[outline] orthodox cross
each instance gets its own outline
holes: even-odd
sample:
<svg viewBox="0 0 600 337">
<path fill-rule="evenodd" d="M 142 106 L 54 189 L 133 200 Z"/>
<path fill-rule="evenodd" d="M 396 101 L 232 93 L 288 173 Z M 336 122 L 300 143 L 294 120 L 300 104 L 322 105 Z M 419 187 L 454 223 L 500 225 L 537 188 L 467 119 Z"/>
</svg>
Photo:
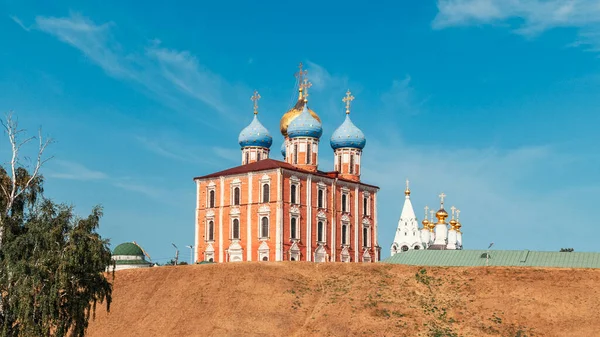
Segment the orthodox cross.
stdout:
<svg viewBox="0 0 600 337">
<path fill-rule="evenodd" d="M 303 70 L 303 64 L 304 63 L 300 62 L 299 66 L 299 70 L 296 74 L 295 72 L 295 76 L 298 80 L 298 82 L 301 86 L 302 85 L 304 78 L 307 74 L 307 70 Z"/>
<path fill-rule="evenodd" d="M 453 206 L 451 207 L 452 213 L 452 217 L 454 220 L 455 210 L 456 210 L 455 206 Z"/>
<path fill-rule="evenodd" d="M 409 189 L 409 181 L 407 178 L 406 183 L 406 189 Z"/>
<path fill-rule="evenodd" d="M 257 115 L 258 113 L 258 101 L 261 97 L 258 93 L 258 92 L 259 91 L 255 90 L 253 96 L 252 95 L 251 99 L 254 103 L 254 114 Z"/>
<path fill-rule="evenodd" d="M 345 97 L 344 97 L 342 101 L 346 104 L 346 114 L 349 114 L 350 112 L 350 106 L 355 97 L 351 95 L 351 94 L 350 90 L 348 90 Z M 408 179 L 407 181 L 407 189 L 408 187 Z"/>
<path fill-rule="evenodd" d="M 443 192 L 439 195 L 441 201 L 441 205 L 443 209 L 444 202 L 444 199 L 446 196 Z"/>
<path fill-rule="evenodd" d="M 459 216 L 461 211 L 458 209 L 456 209 L 456 219 L 458 222 Z"/>
<path fill-rule="evenodd" d="M 430 215 L 432 222 L 434 218 L 434 210 L 430 210 Z"/>
<path fill-rule="evenodd" d="M 428 214 L 429 207 L 427 206 L 424 207 L 425 211 L 425 217 L 427 220 Z"/>
<path fill-rule="evenodd" d="M 300 88 L 301 88 L 303 92 L 303 96 L 305 100 L 307 99 L 308 95 L 308 88 L 312 87 L 312 83 L 308 81 L 308 80 L 305 76 L 304 78 L 301 84 L 300 83 Z"/>
</svg>

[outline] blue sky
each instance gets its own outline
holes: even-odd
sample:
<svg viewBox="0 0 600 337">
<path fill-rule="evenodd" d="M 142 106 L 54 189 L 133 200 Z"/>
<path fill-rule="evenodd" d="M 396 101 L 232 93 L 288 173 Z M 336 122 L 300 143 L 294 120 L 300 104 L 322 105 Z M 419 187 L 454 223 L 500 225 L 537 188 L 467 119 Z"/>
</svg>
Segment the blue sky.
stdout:
<svg viewBox="0 0 600 337">
<path fill-rule="evenodd" d="M 363 161 L 363 181 L 381 186 L 379 201 L 379 237 L 383 257 L 387 256 L 402 206 L 404 179 L 410 178 L 413 204 L 421 221 L 423 206 L 438 207 L 440 191 L 447 194 L 446 205 L 460 207 L 465 249 L 485 248 L 492 241 L 498 249 L 556 250 L 570 246 L 581 252 L 597 250 L 593 212 L 600 199 L 600 156 L 597 152 L 600 97 L 600 6 L 596 1 L 520 0 L 442 0 L 365 3 L 306 1 L 301 3 L 226 1 L 211 2 L 179 1 L 177 5 L 149 3 L 142 6 L 116 1 L 89 2 L 65 1 L 44 2 L 2 1 L 0 7 L 0 111 L 13 110 L 22 126 L 34 134 L 39 126 L 57 141 L 47 152 L 55 157 L 44 167 L 47 196 L 75 205 L 80 215 L 86 215 L 94 204 L 105 206 L 100 232 L 114 244 L 136 240 L 159 262 L 164 262 L 173 256 L 172 241 L 180 247 L 182 256 L 189 259 L 185 245 L 193 244 L 195 187 L 191 178 L 240 164 L 238 133 L 252 118 L 252 91 L 260 90 L 260 121 L 275 135 L 272 157 L 280 160 L 278 122 L 295 97 L 293 75 L 302 60 L 313 83 L 309 103 L 325 123 L 320 152 L 321 169 L 331 169 L 333 156 L 327 139 L 344 118 L 343 95 L 348 88 L 354 95 L 352 119 L 368 136 Z M 1 141 L 0 158 L 7 158 L 7 141 Z"/>
</svg>

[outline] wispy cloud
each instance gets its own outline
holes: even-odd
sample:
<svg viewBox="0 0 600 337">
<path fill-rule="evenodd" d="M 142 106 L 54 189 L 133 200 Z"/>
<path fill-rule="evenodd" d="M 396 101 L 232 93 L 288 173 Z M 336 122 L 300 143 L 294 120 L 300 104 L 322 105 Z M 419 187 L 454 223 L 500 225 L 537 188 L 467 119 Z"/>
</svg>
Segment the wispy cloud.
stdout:
<svg viewBox="0 0 600 337">
<path fill-rule="evenodd" d="M 390 90 L 382 94 L 381 98 L 385 109 L 399 113 L 410 115 L 415 115 L 421 113 L 424 105 L 429 98 L 420 98 L 416 91 L 411 84 L 411 77 L 407 74 L 403 80 L 393 80 Z"/>
<path fill-rule="evenodd" d="M 103 172 L 91 169 L 81 164 L 74 162 L 56 159 L 50 162 L 54 167 L 54 170 L 52 170 L 46 175 L 53 178 L 61 179 L 85 181 L 104 180 L 109 178 L 109 176 Z"/>
<path fill-rule="evenodd" d="M 10 16 L 11 19 L 23 29 L 26 31 L 30 31 L 31 29 L 31 28 L 23 24 L 23 23 L 18 17 L 14 16 Z"/>
<path fill-rule="evenodd" d="M 438 0 L 438 13 L 432 23 L 433 28 L 441 29 L 453 26 L 463 26 L 477 24 L 511 23 L 516 33 L 531 37 L 553 28 L 562 27 L 569 27 L 578 29 L 578 39 L 570 46 L 584 46 L 590 51 L 600 52 L 600 3 L 595 0 L 573 0 L 569 1 L 559 0 Z"/>
<path fill-rule="evenodd" d="M 205 148 L 189 145 L 194 143 L 171 134 L 165 133 L 160 134 L 155 132 L 152 137 L 137 135 L 133 139 L 145 149 L 155 154 L 165 158 L 183 162 L 190 163 L 209 165 L 217 167 L 221 167 L 224 163 L 221 159 L 225 159 L 228 161 L 232 161 L 234 151 L 229 149 L 218 147 Z M 239 154 L 235 156 L 239 157 Z"/>
<path fill-rule="evenodd" d="M 336 76 L 331 74 L 322 66 L 316 63 L 307 60 L 306 65 L 307 65 L 308 77 L 313 85 L 311 89 L 318 91 L 322 91 L 326 89 L 330 90 L 335 88 L 346 87 L 348 83 L 348 79 L 344 76 Z"/>
<path fill-rule="evenodd" d="M 128 81 L 148 92 L 150 96 L 179 111 L 197 111 L 203 109 L 197 105 L 201 103 L 219 112 L 221 116 L 231 119 L 241 92 L 251 92 L 242 86 L 231 84 L 199 63 L 197 57 L 188 51 L 163 47 L 160 40 L 153 40 L 142 50 L 128 50 L 115 38 L 116 24 L 112 22 L 99 24 L 81 15 L 74 13 L 67 17 L 36 17 L 36 28 L 78 49 L 92 62 L 98 65 L 109 75 L 115 78 Z M 228 98 L 223 97 L 226 92 Z M 201 121 L 210 124 L 203 119 Z"/>
</svg>

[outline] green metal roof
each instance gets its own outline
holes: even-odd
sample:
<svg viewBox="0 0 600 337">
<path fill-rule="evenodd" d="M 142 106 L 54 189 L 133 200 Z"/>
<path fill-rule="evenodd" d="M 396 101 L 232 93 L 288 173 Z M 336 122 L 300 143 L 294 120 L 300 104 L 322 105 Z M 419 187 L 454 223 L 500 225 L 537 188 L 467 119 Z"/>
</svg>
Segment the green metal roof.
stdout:
<svg viewBox="0 0 600 337">
<path fill-rule="evenodd" d="M 143 265 L 147 265 L 151 264 L 150 262 L 143 260 L 114 260 L 116 265 L 136 265 L 140 264 Z"/>
<path fill-rule="evenodd" d="M 113 250 L 113 256 L 116 255 L 129 255 L 144 256 L 144 254 L 141 248 L 137 245 L 131 242 L 127 242 L 119 245 Z"/>
<path fill-rule="evenodd" d="M 583 268 L 600 268 L 600 253 L 584 252 L 551 252 L 520 250 L 509 251 L 501 250 L 490 250 L 489 253 L 489 266 L 511 266 L 544 267 Z M 380 262 L 384 263 L 427 266 L 486 266 L 486 260 L 485 255 L 488 251 L 484 250 L 408 250 L 410 251 L 399 253 Z"/>
</svg>

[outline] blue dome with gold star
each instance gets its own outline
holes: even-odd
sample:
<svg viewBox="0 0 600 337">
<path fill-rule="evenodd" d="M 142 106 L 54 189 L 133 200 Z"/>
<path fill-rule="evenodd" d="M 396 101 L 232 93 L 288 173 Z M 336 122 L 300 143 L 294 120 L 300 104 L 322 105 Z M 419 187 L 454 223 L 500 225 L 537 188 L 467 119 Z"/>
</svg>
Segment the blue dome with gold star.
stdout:
<svg viewBox="0 0 600 337">
<path fill-rule="evenodd" d="M 353 124 L 348 114 L 347 114 L 344 122 L 334 131 L 330 140 L 331 147 L 335 150 L 341 148 L 350 148 L 363 149 L 366 144 L 366 139 L 363 132 Z"/>
<path fill-rule="evenodd" d="M 255 114 L 252 122 L 245 128 L 240 132 L 239 136 L 238 141 L 241 147 L 260 147 L 269 148 L 272 144 L 272 138 L 268 131 L 260 122 Z"/>
<path fill-rule="evenodd" d="M 289 138 L 304 137 L 320 138 L 323 132 L 321 123 L 309 113 L 306 103 L 303 108 L 302 113 L 290 122 L 287 129 L 287 134 Z"/>
</svg>

